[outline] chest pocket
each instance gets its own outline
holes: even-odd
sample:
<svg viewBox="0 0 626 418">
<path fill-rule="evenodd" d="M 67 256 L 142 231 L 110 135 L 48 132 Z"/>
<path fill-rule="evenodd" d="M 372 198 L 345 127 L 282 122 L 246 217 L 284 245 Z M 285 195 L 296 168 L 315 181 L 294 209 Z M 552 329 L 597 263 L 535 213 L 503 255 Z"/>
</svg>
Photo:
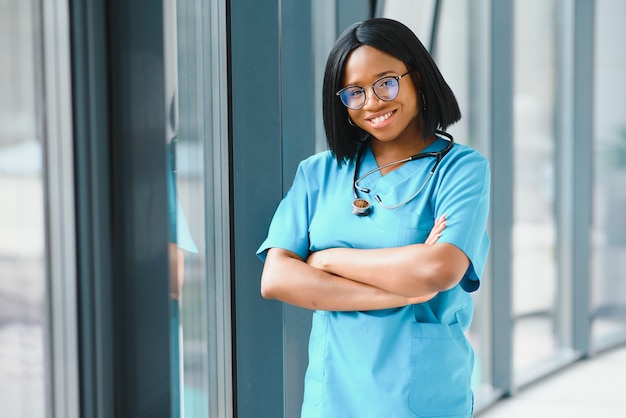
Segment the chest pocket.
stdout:
<svg viewBox="0 0 626 418">
<path fill-rule="evenodd" d="M 403 214 L 400 220 L 400 225 L 398 233 L 398 246 L 402 246 L 419 243 L 424 243 L 434 225 L 434 217 L 431 215 L 423 215 L 414 213 L 412 214 Z"/>
</svg>

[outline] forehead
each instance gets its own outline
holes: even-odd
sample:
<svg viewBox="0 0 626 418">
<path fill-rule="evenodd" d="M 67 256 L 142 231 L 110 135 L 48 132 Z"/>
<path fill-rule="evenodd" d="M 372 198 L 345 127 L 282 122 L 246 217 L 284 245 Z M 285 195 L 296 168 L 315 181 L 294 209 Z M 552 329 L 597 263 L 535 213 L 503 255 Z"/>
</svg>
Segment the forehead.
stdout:
<svg viewBox="0 0 626 418">
<path fill-rule="evenodd" d="M 406 72 L 406 66 L 402 61 L 387 53 L 370 46 L 361 46 L 350 53 L 345 63 L 343 73 L 343 81 L 345 85 L 352 84 L 368 84 L 385 75 L 398 75 Z"/>
</svg>

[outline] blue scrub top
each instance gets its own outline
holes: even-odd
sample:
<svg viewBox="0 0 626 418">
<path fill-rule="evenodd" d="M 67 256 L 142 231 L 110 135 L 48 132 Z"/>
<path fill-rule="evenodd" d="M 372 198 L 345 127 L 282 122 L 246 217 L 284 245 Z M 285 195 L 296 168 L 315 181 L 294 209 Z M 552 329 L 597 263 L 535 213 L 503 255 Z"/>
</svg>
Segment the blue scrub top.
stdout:
<svg viewBox="0 0 626 418">
<path fill-rule="evenodd" d="M 438 217 L 447 214 L 447 225 L 438 241 L 454 244 L 468 256 L 471 264 L 460 284 L 425 303 L 398 308 L 373 311 L 345 312 L 315 311 L 309 343 L 309 363 L 306 374 L 302 417 L 337 418 L 471 417 L 473 409 L 471 383 L 474 355 L 465 335 L 473 314 L 473 302 L 469 293 L 478 289 L 489 247 L 486 225 L 489 206 L 490 173 L 488 161 L 476 151 L 465 145 L 455 144 L 417 197 L 397 209 L 388 210 L 374 202 L 373 196 L 378 194 L 386 205 L 393 205 L 408 198 L 420 188 L 435 163 L 435 157 L 412 161 L 383 176 L 377 171 L 358 184 L 372 191 L 369 195 L 359 194 L 373 203 L 370 216 L 359 217 L 352 214 L 354 161 L 339 164 L 333 154 L 327 151 L 312 156 L 300 163 L 292 186 L 281 202 L 272 220 L 267 237 L 256 253 L 264 260 L 267 250 L 274 247 L 287 249 L 306 259 L 310 252 L 336 247 L 365 248 L 395 247 L 424 242 Z M 363 156 L 360 171 L 361 175 L 378 166 L 369 146 Z M 446 139 L 440 138 L 423 151 L 439 151 L 447 145 Z"/>
</svg>

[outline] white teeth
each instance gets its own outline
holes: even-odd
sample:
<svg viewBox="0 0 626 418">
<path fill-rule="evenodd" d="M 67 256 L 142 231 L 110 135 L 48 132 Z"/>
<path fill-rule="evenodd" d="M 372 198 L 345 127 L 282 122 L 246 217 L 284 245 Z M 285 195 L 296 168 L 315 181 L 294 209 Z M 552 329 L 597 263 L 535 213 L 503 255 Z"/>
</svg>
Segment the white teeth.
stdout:
<svg viewBox="0 0 626 418">
<path fill-rule="evenodd" d="M 388 113 L 379 117 L 374 118 L 370 119 L 371 121 L 372 122 L 376 124 L 382 122 L 390 117 L 393 113 L 393 110 L 392 112 L 388 112 Z"/>
</svg>

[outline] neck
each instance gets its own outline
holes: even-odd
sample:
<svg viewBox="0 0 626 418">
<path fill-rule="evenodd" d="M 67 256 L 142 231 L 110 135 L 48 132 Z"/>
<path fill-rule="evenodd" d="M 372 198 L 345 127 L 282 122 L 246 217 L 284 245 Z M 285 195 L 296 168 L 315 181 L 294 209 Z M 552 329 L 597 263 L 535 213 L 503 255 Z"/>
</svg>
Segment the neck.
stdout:
<svg viewBox="0 0 626 418">
<path fill-rule="evenodd" d="M 382 142 L 372 138 L 371 144 L 371 148 L 374 155 L 379 166 L 395 161 L 404 159 L 419 153 L 435 141 L 436 137 L 432 136 L 433 137 L 423 138 L 424 137 L 414 138 L 409 141 L 396 142 L 397 140 L 389 142 Z"/>
</svg>

